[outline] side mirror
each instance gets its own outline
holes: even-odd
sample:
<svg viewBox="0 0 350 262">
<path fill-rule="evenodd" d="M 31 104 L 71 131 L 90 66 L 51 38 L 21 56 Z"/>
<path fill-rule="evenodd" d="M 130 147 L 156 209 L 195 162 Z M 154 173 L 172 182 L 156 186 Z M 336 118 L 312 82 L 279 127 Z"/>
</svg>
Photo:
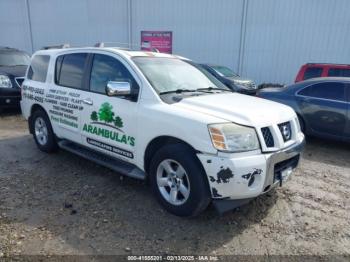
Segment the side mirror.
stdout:
<svg viewBox="0 0 350 262">
<path fill-rule="evenodd" d="M 129 82 L 124 82 L 108 81 L 106 88 L 106 94 L 109 96 L 127 96 L 131 94 L 131 86 Z"/>
</svg>

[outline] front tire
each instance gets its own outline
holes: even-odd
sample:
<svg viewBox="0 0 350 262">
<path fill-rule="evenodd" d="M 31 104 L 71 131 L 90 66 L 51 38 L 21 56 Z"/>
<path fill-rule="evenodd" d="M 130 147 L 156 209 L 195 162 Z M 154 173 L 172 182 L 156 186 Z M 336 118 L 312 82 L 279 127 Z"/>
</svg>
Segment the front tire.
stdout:
<svg viewBox="0 0 350 262">
<path fill-rule="evenodd" d="M 209 204 L 211 199 L 208 183 L 206 179 L 206 175 L 202 167 L 200 162 L 193 151 L 188 146 L 180 144 L 171 144 L 164 147 L 157 151 L 150 164 L 150 181 L 153 192 L 160 204 L 169 212 L 175 215 L 184 217 L 195 216 L 205 210 Z"/>
<path fill-rule="evenodd" d="M 55 152 L 58 148 L 55 136 L 50 122 L 46 113 L 42 110 L 38 110 L 33 113 L 32 119 L 33 135 L 33 136 L 36 143 L 39 149 L 42 151 L 49 153 Z"/>
</svg>

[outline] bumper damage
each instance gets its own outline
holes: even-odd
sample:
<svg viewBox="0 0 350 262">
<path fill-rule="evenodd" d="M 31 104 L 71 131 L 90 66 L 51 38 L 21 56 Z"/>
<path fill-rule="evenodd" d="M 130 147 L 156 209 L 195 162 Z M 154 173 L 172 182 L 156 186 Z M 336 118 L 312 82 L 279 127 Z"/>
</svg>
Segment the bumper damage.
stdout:
<svg viewBox="0 0 350 262">
<path fill-rule="evenodd" d="M 278 152 L 249 155 L 242 154 L 230 155 L 230 157 L 221 157 L 217 155 L 201 154 L 197 154 L 207 174 L 210 188 L 212 194 L 213 204 L 220 213 L 230 210 L 247 203 L 252 199 L 268 191 L 277 186 L 281 186 L 299 164 L 300 154 L 305 146 L 305 138 L 303 137 L 291 146 Z"/>
</svg>

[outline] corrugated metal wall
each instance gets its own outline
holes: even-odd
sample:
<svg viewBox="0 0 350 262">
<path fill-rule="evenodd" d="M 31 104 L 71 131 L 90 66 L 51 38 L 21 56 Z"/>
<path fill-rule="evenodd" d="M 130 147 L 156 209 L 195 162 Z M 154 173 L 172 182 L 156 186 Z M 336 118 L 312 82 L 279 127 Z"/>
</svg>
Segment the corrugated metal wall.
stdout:
<svg viewBox="0 0 350 262">
<path fill-rule="evenodd" d="M 299 69 L 301 64 L 312 62 L 323 62 L 346 63 L 350 64 L 350 17 L 349 13 L 350 7 L 350 0 L 345 0 L 249 0 L 248 4 L 248 8 L 244 54 L 243 74 L 251 76 L 261 82 L 267 82 L 271 81 L 285 83 L 289 83 L 293 81 Z"/>
<path fill-rule="evenodd" d="M 0 3 L 0 46 L 11 46 L 19 48 L 26 51 L 31 52 L 31 41 L 28 23 L 28 15 L 26 6 L 24 1 L 18 0 L 1 0 Z"/>
<path fill-rule="evenodd" d="M 217 1 L 209 0 L 194 1 L 182 0 L 153 0 L 149 1 L 132 1 L 132 22 L 133 42 L 140 45 L 140 31 L 145 30 L 169 30 L 173 31 L 173 53 L 179 54 L 199 62 L 208 62 L 228 65 L 237 70 L 239 51 L 241 20 L 243 4 L 243 0 L 221 0 Z"/>
<path fill-rule="evenodd" d="M 0 0 L 0 45 L 13 46 L 31 52 L 47 45 L 66 43 L 74 45 L 91 45 L 100 41 L 140 45 L 140 30 L 173 30 L 173 52 L 190 58 L 196 61 L 215 63 L 226 65 L 245 76 L 255 79 L 258 83 L 267 82 L 292 83 L 301 64 L 308 62 L 321 62 L 350 63 L 350 52 L 348 46 L 350 42 L 350 17 L 348 13 L 350 6 L 350 0 L 149 0 L 4 0 Z"/>
</svg>

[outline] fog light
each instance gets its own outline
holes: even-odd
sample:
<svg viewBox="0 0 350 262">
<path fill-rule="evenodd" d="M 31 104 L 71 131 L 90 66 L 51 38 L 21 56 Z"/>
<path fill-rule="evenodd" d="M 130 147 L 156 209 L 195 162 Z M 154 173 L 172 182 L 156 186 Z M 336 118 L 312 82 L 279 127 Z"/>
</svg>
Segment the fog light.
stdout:
<svg viewBox="0 0 350 262">
<path fill-rule="evenodd" d="M 6 103 L 8 104 L 12 101 L 10 99 L 6 99 L 5 102 Z"/>
</svg>

